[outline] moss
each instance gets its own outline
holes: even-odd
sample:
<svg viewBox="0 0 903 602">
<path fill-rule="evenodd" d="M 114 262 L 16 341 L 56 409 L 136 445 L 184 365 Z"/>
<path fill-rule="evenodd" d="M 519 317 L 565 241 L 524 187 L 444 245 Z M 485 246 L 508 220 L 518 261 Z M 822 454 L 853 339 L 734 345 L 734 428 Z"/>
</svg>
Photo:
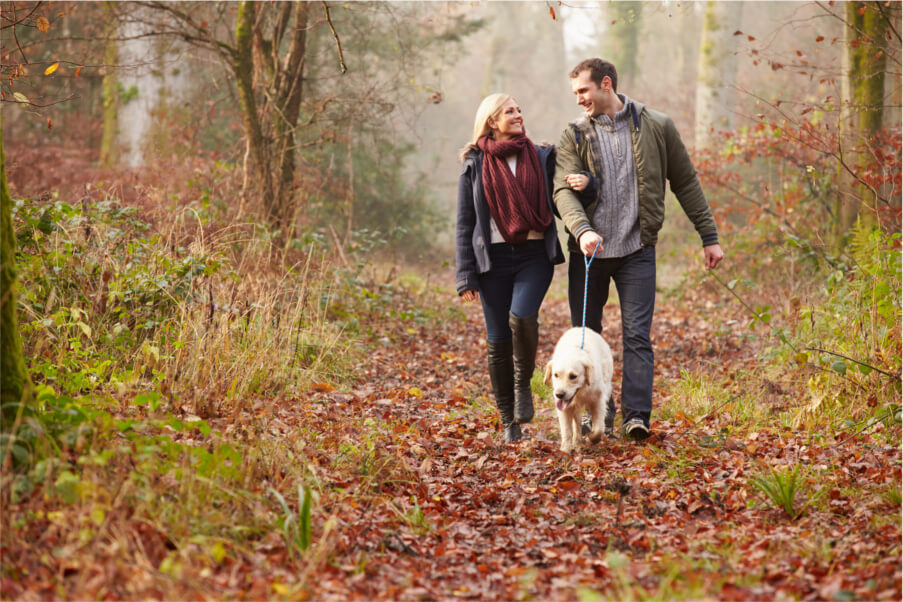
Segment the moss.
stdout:
<svg viewBox="0 0 903 602">
<path fill-rule="evenodd" d="M 886 32 L 887 24 L 875 2 L 849 2 L 846 7 L 848 21 L 855 31 L 861 32 L 856 44 L 849 47 L 850 83 L 852 101 L 859 111 L 859 129 L 864 136 L 869 136 L 877 132 L 881 127 L 883 114 L 883 97 L 885 77 L 886 56 L 878 41 L 883 40 Z"/>
<path fill-rule="evenodd" d="M 101 167 L 109 167 L 115 160 L 116 140 L 118 132 L 118 114 L 121 86 L 118 81 L 114 70 L 118 57 L 114 26 L 110 25 L 107 32 L 108 38 L 105 43 L 105 53 L 104 60 L 106 67 L 102 86 L 103 110 L 103 130 L 100 153 L 98 162 Z M 114 7 L 111 1 L 104 4 L 105 13 L 109 18 L 111 23 L 115 22 L 113 18 Z"/>
<path fill-rule="evenodd" d="M 0 403 L 3 409 L 2 422 L 3 431 L 8 430 L 12 424 L 20 403 L 28 400 L 30 389 L 30 382 L 24 362 L 16 312 L 16 294 L 15 241 L 11 218 L 12 204 L 9 192 L 5 170 L 5 157 L 2 141 L 2 124 L 0 124 L 0 373 L 3 377 L 0 381 Z"/>
</svg>

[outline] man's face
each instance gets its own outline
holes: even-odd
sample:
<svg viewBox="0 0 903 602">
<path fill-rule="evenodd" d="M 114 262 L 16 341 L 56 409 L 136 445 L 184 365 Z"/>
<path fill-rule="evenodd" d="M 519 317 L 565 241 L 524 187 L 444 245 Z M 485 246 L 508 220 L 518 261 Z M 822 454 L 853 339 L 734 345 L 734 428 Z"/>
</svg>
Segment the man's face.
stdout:
<svg viewBox="0 0 903 602">
<path fill-rule="evenodd" d="M 594 117 L 602 113 L 607 99 L 611 84 L 608 78 L 603 78 L 601 85 L 597 85 L 591 79 L 589 70 L 584 70 L 579 73 L 577 77 L 572 79 L 572 89 L 577 98 L 577 104 L 582 107 L 588 117 Z"/>
</svg>

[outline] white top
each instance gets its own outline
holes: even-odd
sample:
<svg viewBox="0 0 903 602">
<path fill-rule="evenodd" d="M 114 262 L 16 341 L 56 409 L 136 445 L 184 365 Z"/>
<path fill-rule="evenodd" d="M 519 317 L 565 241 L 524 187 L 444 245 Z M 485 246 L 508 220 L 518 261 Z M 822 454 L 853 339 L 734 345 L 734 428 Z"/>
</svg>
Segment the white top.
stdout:
<svg viewBox="0 0 903 602">
<path fill-rule="evenodd" d="M 506 242 L 499 229 L 494 219 L 490 214 L 490 222 L 491 244 Z M 512 173 L 516 175 L 517 155 L 513 155 L 506 160 Z M 544 234 L 536 231 L 530 230 L 527 236 L 527 240 L 536 240 L 544 238 Z"/>
</svg>

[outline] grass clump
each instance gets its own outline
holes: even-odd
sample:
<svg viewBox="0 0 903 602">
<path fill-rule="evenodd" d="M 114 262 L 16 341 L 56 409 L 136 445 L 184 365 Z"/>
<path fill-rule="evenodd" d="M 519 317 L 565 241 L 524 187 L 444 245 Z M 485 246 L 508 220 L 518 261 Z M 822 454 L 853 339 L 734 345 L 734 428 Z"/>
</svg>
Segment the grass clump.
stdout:
<svg viewBox="0 0 903 602">
<path fill-rule="evenodd" d="M 119 394 L 144 390 L 161 391 L 166 404 L 192 403 L 197 414 L 213 411 L 205 401 L 211 397 L 238 400 L 266 391 L 272 393 L 300 388 L 313 381 L 341 377 L 348 364 L 341 361 L 346 351 L 338 342 L 342 330 L 327 319 L 328 300 L 337 283 L 325 277 L 324 251 L 310 245 L 293 263 L 274 270 L 272 241 L 239 224 L 200 227 L 188 209 L 176 213 L 168 223 L 151 224 L 137 216 L 135 211 L 110 200 L 78 206 L 58 201 L 44 205 L 19 200 L 16 204 L 15 218 L 21 282 L 20 313 L 26 319 L 22 332 L 33 379 L 73 392 Z"/>
<path fill-rule="evenodd" d="M 791 520 L 796 520 L 804 512 L 806 508 L 796 509 L 797 495 L 802 491 L 804 483 L 800 475 L 800 465 L 795 465 L 792 469 L 788 466 L 779 470 L 772 469 L 766 473 L 764 472 L 750 477 L 748 482 L 776 507 L 783 510 Z M 807 501 L 807 505 L 812 503 L 822 494 L 817 494 Z"/>
</svg>

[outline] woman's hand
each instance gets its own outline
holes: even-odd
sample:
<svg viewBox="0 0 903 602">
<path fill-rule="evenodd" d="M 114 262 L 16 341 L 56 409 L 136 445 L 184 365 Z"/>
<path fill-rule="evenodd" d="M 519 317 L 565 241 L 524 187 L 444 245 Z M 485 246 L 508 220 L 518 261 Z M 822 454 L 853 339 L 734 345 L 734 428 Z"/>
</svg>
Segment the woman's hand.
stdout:
<svg viewBox="0 0 903 602">
<path fill-rule="evenodd" d="M 589 182 L 589 176 L 582 174 L 568 174 L 565 179 L 568 185 L 573 189 L 579 192 L 584 190 L 587 186 Z"/>
<path fill-rule="evenodd" d="M 462 292 L 460 296 L 467 302 L 472 302 L 478 300 L 479 296 L 478 291 L 471 289 Z"/>
</svg>

